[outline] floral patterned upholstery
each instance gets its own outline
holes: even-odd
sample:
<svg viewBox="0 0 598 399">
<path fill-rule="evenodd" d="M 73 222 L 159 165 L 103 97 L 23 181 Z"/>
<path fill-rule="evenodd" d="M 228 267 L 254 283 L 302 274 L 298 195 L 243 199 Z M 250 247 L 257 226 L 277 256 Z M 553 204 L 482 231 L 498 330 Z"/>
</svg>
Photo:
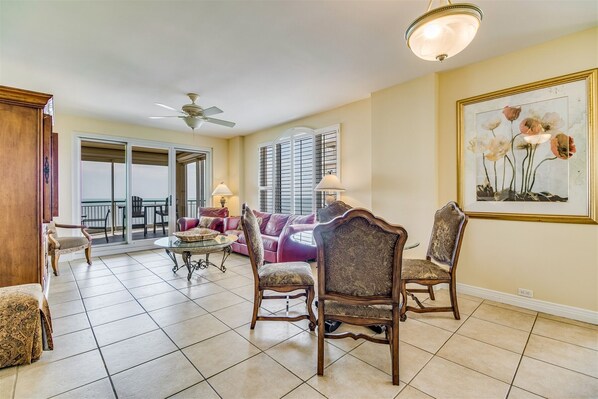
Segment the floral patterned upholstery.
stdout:
<svg viewBox="0 0 598 399">
<path fill-rule="evenodd" d="M 332 231 L 321 233 L 324 244 L 324 257 L 326 274 L 325 285 L 325 291 L 354 296 L 390 296 L 392 285 L 392 275 L 394 260 L 394 249 L 399 235 L 384 231 L 379 226 L 373 225 L 363 218 L 354 218 Z"/>
<path fill-rule="evenodd" d="M 356 305 L 344 303 L 332 300 L 326 300 L 325 305 L 325 314 L 328 316 L 343 316 L 367 318 L 374 318 L 379 319 L 392 320 L 392 305 Z"/>
<path fill-rule="evenodd" d="M 410 280 L 421 279 L 432 279 L 436 280 L 441 279 L 450 279 L 450 274 L 447 270 L 436 264 L 428 260 L 420 259 L 404 259 L 402 269 L 402 278 Z"/>
<path fill-rule="evenodd" d="M 428 251 L 428 256 L 438 262 L 452 267 L 454 262 L 455 253 L 458 245 L 459 239 L 466 217 L 454 202 L 450 202 L 442 208 L 437 211 L 435 215 L 433 230 L 431 236 Z"/>
<path fill-rule="evenodd" d="M 0 368 L 4 367 L 30 363 L 36 360 L 41 356 L 42 350 L 49 350 L 53 349 L 51 320 L 49 307 L 39 284 L 26 284 L 22 285 L 0 288 L 0 343 Z"/>
<path fill-rule="evenodd" d="M 253 254 L 253 259 L 258 270 L 264 264 L 264 251 L 263 242 L 260 230 L 260 224 L 258 219 L 248 206 L 245 206 L 244 211 L 241 217 L 241 222 L 249 252 Z"/>
<path fill-rule="evenodd" d="M 343 215 L 347 211 L 353 208 L 347 204 L 342 201 L 334 201 L 324 208 L 318 210 L 318 221 L 321 223 L 326 223 L 339 216 Z"/>
<path fill-rule="evenodd" d="M 266 264 L 261 267 L 258 272 L 260 286 L 264 287 L 271 286 L 298 285 L 314 285 L 314 279 L 309 265 L 304 262 L 285 262 L 283 263 L 278 263 Z"/>
</svg>

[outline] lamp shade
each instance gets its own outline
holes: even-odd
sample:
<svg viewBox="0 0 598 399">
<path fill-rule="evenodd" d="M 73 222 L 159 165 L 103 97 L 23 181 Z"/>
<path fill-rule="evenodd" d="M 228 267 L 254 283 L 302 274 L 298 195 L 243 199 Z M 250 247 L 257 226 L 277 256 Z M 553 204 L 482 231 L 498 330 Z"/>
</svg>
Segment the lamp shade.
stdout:
<svg viewBox="0 0 598 399">
<path fill-rule="evenodd" d="M 434 61 L 442 61 L 457 54 L 466 48 L 474 38 L 480 25 L 483 15 L 482 11 L 476 6 L 472 4 L 453 4 L 448 0 L 448 4 L 428 11 L 411 23 L 406 32 L 405 36 L 408 46 L 416 56 L 425 60 Z"/>
<path fill-rule="evenodd" d="M 225 182 L 221 182 L 215 189 L 212 194 L 212 196 L 232 196 L 233 194 L 231 190 L 223 183 Z"/>
<path fill-rule="evenodd" d="M 333 191 L 345 191 L 345 187 L 342 187 L 341 183 L 337 176 L 332 174 L 326 174 L 322 179 L 316 186 L 314 189 L 316 191 L 324 191 L 328 192 Z"/>
</svg>

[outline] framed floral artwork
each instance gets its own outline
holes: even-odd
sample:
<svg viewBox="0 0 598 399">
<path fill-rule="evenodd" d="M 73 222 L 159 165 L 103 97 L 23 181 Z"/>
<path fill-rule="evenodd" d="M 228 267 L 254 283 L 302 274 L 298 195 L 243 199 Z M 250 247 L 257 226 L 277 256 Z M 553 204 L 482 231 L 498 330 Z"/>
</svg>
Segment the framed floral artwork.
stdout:
<svg viewBox="0 0 598 399">
<path fill-rule="evenodd" d="M 598 133 L 596 127 L 598 69 L 585 71 L 490 93 L 458 101 L 458 193 L 459 201 L 466 213 L 473 217 L 500 219 L 573 223 L 598 223 L 598 205 L 596 200 L 597 150 Z"/>
</svg>

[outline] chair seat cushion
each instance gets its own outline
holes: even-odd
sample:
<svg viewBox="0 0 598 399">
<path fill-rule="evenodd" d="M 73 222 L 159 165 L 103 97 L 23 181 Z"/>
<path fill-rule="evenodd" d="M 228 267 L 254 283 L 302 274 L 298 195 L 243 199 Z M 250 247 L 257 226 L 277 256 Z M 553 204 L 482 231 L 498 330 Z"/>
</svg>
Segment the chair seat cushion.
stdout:
<svg viewBox="0 0 598 399">
<path fill-rule="evenodd" d="M 82 247 L 88 245 L 89 241 L 86 237 L 58 237 L 57 240 L 59 244 L 59 250 L 63 251 L 64 250 Z"/>
<path fill-rule="evenodd" d="M 436 280 L 447 280 L 451 278 L 450 273 L 442 267 L 428 260 L 420 259 L 403 259 L 401 278 L 407 280 L 425 279 Z"/>
<path fill-rule="evenodd" d="M 310 285 L 314 286 L 314 280 L 310 265 L 304 262 L 284 262 L 282 263 L 271 263 L 263 265 L 258 271 L 260 287 L 272 287 L 294 285 L 303 286 Z"/>
<path fill-rule="evenodd" d="M 326 316 L 345 316 L 363 318 L 372 318 L 388 320 L 392 320 L 392 305 L 356 305 L 343 303 L 332 300 L 326 300 L 324 310 Z"/>
</svg>

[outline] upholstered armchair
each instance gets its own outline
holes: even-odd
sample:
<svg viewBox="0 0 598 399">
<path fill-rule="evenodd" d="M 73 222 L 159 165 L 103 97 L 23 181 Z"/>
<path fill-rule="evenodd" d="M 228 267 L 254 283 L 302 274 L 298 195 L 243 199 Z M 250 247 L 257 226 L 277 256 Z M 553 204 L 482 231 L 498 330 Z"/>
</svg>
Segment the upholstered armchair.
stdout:
<svg viewBox="0 0 598 399">
<path fill-rule="evenodd" d="M 263 242 L 258 219 L 252 210 L 244 203 L 241 217 L 242 227 L 246 242 L 254 278 L 254 290 L 253 313 L 250 328 L 254 329 L 257 320 L 266 321 L 287 321 L 292 322 L 305 319 L 309 320 L 309 330 L 315 330 L 316 320 L 312 310 L 312 304 L 315 295 L 314 280 L 310 265 L 304 262 L 265 263 Z M 304 297 L 306 301 L 307 313 L 293 317 L 275 316 L 257 316 L 263 299 L 286 299 Z M 292 295 L 264 295 L 264 291 L 272 291 L 280 293 L 288 293 L 299 290 L 303 292 Z"/>
<path fill-rule="evenodd" d="M 85 250 L 85 254 L 88 265 L 92 265 L 91 256 L 92 237 L 88 234 L 86 226 L 80 225 L 72 225 L 56 224 L 55 222 L 51 222 L 48 228 L 49 254 L 51 257 L 51 264 L 55 275 L 58 275 L 58 263 L 60 255 Z M 75 237 L 60 237 L 58 234 L 57 228 L 72 229 L 80 229 L 83 236 Z"/>
<path fill-rule="evenodd" d="M 317 243 L 318 253 L 318 352 L 317 374 L 324 375 L 324 338 L 338 339 L 350 337 L 354 339 L 362 338 L 377 343 L 390 344 L 392 371 L 392 383 L 399 385 L 399 324 L 401 304 L 400 286 L 403 249 L 407 239 L 407 232 L 403 227 L 390 224 L 364 209 L 352 209 L 328 222 L 317 226 L 314 230 L 314 237 Z M 325 331 L 325 321 L 334 320 L 354 325 L 367 326 L 386 325 L 386 334 L 384 338 L 373 337 L 365 334 L 349 332 L 341 333 L 330 333 Z"/>
<path fill-rule="evenodd" d="M 453 312 L 455 319 L 460 320 L 456 291 L 456 270 L 464 231 L 469 218 L 459 207 L 457 203 L 451 201 L 436 212 L 432 231 L 426 257 L 425 259 L 405 259 L 403 263 L 401 289 L 404 299 L 401 311 L 401 320 L 406 321 L 406 311 L 412 311 L 417 313 L 438 312 Z M 433 286 L 445 282 L 449 287 L 451 306 L 447 307 L 425 307 L 413 293 L 418 292 L 428 293 L 431 300 L 435 300 Z M 406 284 L 413 283 L 425 286 L 427 288 L 407 289 Z M 407 294 L 415 301 L 418 307 L 407 306 Z"/>
</svg>

